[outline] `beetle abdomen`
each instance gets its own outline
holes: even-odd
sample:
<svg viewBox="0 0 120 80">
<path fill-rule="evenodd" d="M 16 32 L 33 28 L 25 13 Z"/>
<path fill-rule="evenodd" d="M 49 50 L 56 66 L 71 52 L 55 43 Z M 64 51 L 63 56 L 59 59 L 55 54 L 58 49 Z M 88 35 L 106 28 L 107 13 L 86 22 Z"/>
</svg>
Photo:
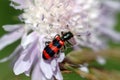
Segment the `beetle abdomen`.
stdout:
<svg viewBox="0 0 120 80">
<path fill-rule="evenodd" d="M 50 44 L 46 46 L 43 51 L 43 58 L 45 59 L 49 59 L 55 55 L 53 54 L 57 54 L 61 48 L 63 45 L 64 47 L 64 41 L 63 41 L 59 38 L 57 36 L 57 38 L 52 41 L 54 42 L 48 43 Z"/>
</svg>

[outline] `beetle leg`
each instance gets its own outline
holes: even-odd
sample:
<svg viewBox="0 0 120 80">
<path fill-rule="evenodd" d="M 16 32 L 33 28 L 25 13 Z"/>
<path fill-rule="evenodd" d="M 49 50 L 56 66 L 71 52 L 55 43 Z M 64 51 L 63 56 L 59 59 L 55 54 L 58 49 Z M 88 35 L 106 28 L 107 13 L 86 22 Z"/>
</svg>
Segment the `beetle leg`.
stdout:
<svg viewBox="0 0 120 80">
<path fill-rule="evenodd" d="M 70 45 L 72 45 L 69 41 L 65 41 Z"/>
</svg>

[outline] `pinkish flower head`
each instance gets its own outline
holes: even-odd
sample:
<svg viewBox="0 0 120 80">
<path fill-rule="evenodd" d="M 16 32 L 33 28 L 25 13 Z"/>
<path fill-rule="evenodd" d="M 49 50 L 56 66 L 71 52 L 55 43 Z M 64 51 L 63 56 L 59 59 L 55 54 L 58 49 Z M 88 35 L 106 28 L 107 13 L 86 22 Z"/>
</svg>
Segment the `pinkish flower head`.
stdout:
<svg viewBox="0 0 120 80">
<path fill-rule="evenodd" d="M 42 56 L 43 50 L 45 46 L 45 42 L 48 41 L 52 41 L 55 35 L 57 34 L 61 34 L 61 32 L 65 32 L 70 31 L 73 33 L 74 37 L 74 41 L 72 42 L 77 44 L 73 45 L 75 49 L 80 47 L 77 46 L 82 46 L 86 47 L 91 48 L 96 51 L 102 49 L 106 47 L 105 42 L 105 40 L 101 39 L 101 35 L 107 36 L 107 38 L 110 38 L 117 41 L 120 41 L 120 34 L 114 31 L 111 26 L 113 26 L 114 22 L 115 22 L 113 17 L 115 13 L 119 8 L 118 9 L 120 3 L 116 1 L 107 0 L 103 1 L 97 0 L 11 0 L 11 4 L 9 4 L 15 8 L 15 9 L 19 9 L 24 11 L 19 17 L 19 19 L 25 24 L 7 25 L 3 26 L 4 30 L 8 32 L 8 34 L 6 34 L 2 37 L 0 39 L 0 50 L 19 39 L 21 39 L 21 44 L 18 45 L 18 46 L 13 53 L 13 54 L 8 57 L 1 60 L 0 61 L 1 62 L 7 61 L 11 58 L 16 55 L 19 55 L 18 58 L 15 63 L 13 69 L 15 74 L 18 75 L 24 73 L 25 73 L 25 75 L 29 76 L 32 71 L 32 80 L 50 80 L 54 77 L 58 80 L 63 80 L 62 76 L 59 69 L 59 65 L 58 64 L 63 60 L 65 56 L 64 53 L 60 52 L 58 57 L 54 57 L 50 60 L 44 60 Z M 115 10 L 110 9 L 108 8 L 112 8 Z M 114 5 L 110 5 L 114 3 Z"/>
</svg>

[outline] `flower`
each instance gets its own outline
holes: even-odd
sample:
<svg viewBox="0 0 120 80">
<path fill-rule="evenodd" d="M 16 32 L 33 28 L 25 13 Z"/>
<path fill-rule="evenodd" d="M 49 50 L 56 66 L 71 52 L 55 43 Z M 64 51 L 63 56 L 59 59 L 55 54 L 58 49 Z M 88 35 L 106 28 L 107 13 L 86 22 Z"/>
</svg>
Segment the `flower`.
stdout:
<svg viewBox="0 0 120 80">
<path fill-rule="evenodd" d="M 4 30 L 8 32 L 8 34 L 6 34 L 2 37 L 0 39 L 0 50 L 4 49 L 3 48 L 21 38 L 21 42 L 15 50 L 12 55 L 1 60 L 0 59 L 0 63 L 8 60 L 12 58 L 13 56 L 18 55 L 18 58 L 15 63 L 13 69 L 15 74 L 18 75 L 22 73 L 25 73 L 28 77 L 32 71 L 32 80 L 50 80 L 54 78 L 54 77 L 58 80 L 63 80 L 61 73 L 60 74 L 59 63 L 63 60 L 65 56 L 63 52 L 60 52 L 58 56 L 50 60 L 44 60 L 42 56 L 42 53 L 44 48 L 47 41 L 52 41 L 55 35 L 57 34 L 61 34 L 61 32 L 65 32 L 70 31 L 74 34 L 73 41 L 71 41 L 71 43 L 75 43 L 73 46 L 74 49 L 79 48 L 78 46 L 82 46 L 86 47 L 91 48 L 96 51 L 105 48 L 105 40 L 100 39 L 99 35 L 100 36 L 104 34 L 111 38 L 115 40 L 120 41 L 119 37 L 118 39 L 119 34 L 118 34 L 112 30 L 111 25 L 107 24 L 110 23 L 105 21 L 110 21 L 114 19 L 105 20 L 109 18 L 105 16 L 108 14 L 105 10 L 109 10 L 107 7 L 112 3 L 113 3 L 117 6 L 110 6 L 116 8 L 118 7 L 116 2 L 107 0 L 108 1 L 92 0 L 11 0 L 11 4 L 10 5 L 16 9 L 24 10 L 23 11 L 23 12 L 19 17 L 20 20 L 25 23 L 23 23 L 14 25 L 7 25 L 3 26 Z M 7 40 L 10 39 L 9 41 Z"/>
<path fill-rule="evenodd" d="M 119 42 L 120 40 L 120 36 L 119 38 L 120 34 L 120 33 L 115 31 L 114 28 L 115 23 L 116 25 L 116 20 L 115 15 L 119 10 L 120 12 L 119 6 L 120 8 L 120 2 L 116 0 L 112 1 L 114 0 L 104 0 L 106 1 L 102 1 L 99 8 L 101 11 L 100 10 L 100 15 L 99 15 L 97 20 L 98 22 L 98 27 L 96 28 L 96 32 L 99 38 L 99 36 L 102 36 L 104 39 L 101 39 L 105 44 L 104 40 L 105 42 L 105 37 L 107 39 L 110 39 L 114 41 L 115 42 Z"/>
<path fill-rule="evenodd" d="M 15 74 L 18 75 L 22 73 L 25 73 L 26 76 L 29 76 L 32 68 L 34 67 L 32 76 L 32 80 L 45 80 L 52 79 L 54 74 L 55 77 L 57 78 L 55 79 L 62 80 L 62 76 L 59 69 L 59 62 L 61 62 L 64 58 L 64 53 L 60 53 L 59 57 L 55 57 L 54 59 L 46 61 L 42 58 L 42 52 L 44 48 L 45 44 L 45 37 L 44 35 L 40 35 L 36 32 L 33 32 L 31 33 L 27 36 L 23 38 L 24 47 L 20 45 L 18 45 L 18 46 L 13 53 L 13 54 L 8 57 L 1 60 L 0 62 L 3 62 L 9 59 L 17 54 L 18 55 L 19 55 L 18 59 L 16 61 L 13 69 Z M 18 39 L 22 36 L 20 35 L 23 35 L 23 29 L 19 28 L 21 27 L 20 25 L 18 29 L 16 29 L 16 25 L 14 26 L 10 26 L 13 28 L 9 28 L 8 25 L 3 28 L 7 31 L 12 31 L 11 29 L 15 30 L 15 31 L 10 33 L 10 34 L 6 36 L 6 35 L 1 38 L 0 42 L 7 41 L 2 45 L 0 46 L 4 46 L 2 48 L 6 46 L 6 44 L 9 44 Z M 13 40 L 10 40 L 12 41 L 7 42 L 8 38 L 13 38 Z M 14 39 L 15 36 L 18 36 L 18 38 L 16 37 L 17 39 Z"/>
</svg>

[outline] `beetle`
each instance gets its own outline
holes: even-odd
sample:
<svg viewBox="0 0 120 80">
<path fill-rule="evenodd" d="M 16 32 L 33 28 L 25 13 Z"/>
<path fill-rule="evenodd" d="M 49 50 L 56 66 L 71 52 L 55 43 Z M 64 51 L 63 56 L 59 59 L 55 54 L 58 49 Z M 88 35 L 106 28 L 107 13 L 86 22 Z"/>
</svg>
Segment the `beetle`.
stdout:
<svg viewBox="0 0 120 80">
<path fill-rule="evenodd" d="M 53 41 L 52 41 L 47 45 L 45 47 L 43 51 L 43 57 L 46 61 L 47 60 L 51 59 L 54 55 L 59 53 L 60 49 L 65 45 L 65 41 L 67 41 L 73 37 L 73 34 L 69 31 L 67 32 L 63 34 L 62 34 L 61 38 L 59 34 L 58 34 L 54 37 Z"/>
</svg>

